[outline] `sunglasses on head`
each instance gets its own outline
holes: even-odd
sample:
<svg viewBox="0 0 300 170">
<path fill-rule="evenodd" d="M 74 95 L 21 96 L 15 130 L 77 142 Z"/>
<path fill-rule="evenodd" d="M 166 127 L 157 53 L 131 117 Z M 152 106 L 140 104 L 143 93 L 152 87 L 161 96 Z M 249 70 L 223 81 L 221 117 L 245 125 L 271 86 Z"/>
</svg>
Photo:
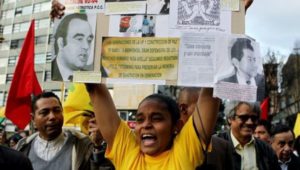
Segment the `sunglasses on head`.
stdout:
<svg viewBox="0 0 300 170">
<path fill-rule="evenodd" d="M 235 117 L 238 117 L 241 121 L 246 122 L 248 119 L 249 121 L 249 117 L 253 123 L 254 122 L 258 121 L 258 116 L 254 115 L 235 115 Z"/>
</svg>

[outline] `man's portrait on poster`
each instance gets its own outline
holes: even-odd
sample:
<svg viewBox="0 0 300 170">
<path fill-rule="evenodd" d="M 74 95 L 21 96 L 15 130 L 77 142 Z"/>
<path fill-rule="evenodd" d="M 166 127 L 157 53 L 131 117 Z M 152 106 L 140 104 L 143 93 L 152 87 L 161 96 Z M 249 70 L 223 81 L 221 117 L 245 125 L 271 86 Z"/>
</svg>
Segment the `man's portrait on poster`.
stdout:
<svg viewBox="0 0 300 170">
<path fill-rule="evenodd" d="M 91 21 L 89 19 L 90 16 L 86 14 L 73 13 L 73 14 L 66 15 L 62 18 L 54 29 L 54 37 L 53 54 L 54 56 L 52 62 L 52 80 L 63 81 L 71 81 L 73 77 L 73 71 L 89 71 L 93 70 L 93 58 L 94 32 L 91 25 Z"/>
<path fill-rule="evenodd" d="M 265 81 L 263 73 L 259 73 L 259 65 L 260 67 L 259 59 L 255 50 L 257 50 L 255 45 L 253 45 L 253 41 L 247 38 L 235 38 L 237 39 L 233 39 L 233 42 L 230 51 L 230 60 L 232 65 L 234 69 L 233 73 L 218 81 L 236 83 L 240 85 L 248 85 L 257 86 L 258 90 L 257 89 L 258 100 L 260 100 L 264 92 L 264 89 L 262 89 L 264 86 Z"/>
</svg>

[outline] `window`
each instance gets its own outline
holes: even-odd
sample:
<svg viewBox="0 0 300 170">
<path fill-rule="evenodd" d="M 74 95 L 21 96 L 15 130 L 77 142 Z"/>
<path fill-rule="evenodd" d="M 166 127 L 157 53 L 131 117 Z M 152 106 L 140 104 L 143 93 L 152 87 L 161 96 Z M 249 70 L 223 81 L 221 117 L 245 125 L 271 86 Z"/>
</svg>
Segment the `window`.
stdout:
<svg viewBox="0 0 300 170">
<path fill-rule="evenodd" d="M 32 13 L 32 5 L 28 5 L 30 6 L 27 6 L 16 8 L 15 12 L 15 16 L 20 16 L 27 15 Z"/>
<path fill-rule="evenodd" d="M 46 54 L 44 53 L 37 53 L 39 54 L 35 54 L 35 59 L 34 57 L 35 64 L 44 64 L 46 60 Z"/>
<path fill-rule="evenodd" d="M 134 111 L 128 111 L 128 120 L 131 121 L 135 121 L 136 119 L 136 112 Z"/>
<path fill-rule="evenodd" d="M 12 32 L 12 25 L 6 25 L 5 27 L 4 25 L 3 32 L 4 36 L 6 34 L 11 34 Z"/>
<path fill-rule="evenodd" d="M 9 56 L 8 62 L 8 66 L 15 66 L 17 61 L 17 56 Z"/>
<path fill-rule="evenodd" d="M 44 82 L 52 81 L 51 80 L 51 71 L 45 71 Z"/>
<path fill-rule="evenodd" d="M 50 34 L 48 40 L 48 44 L 53 45 L 54 43 L 54 38 L 52 34 Z"/>
<path fill-rule="evenodd" d="M 9 59 L 5 58 L 0 58 L 0 67 L 6 67 L 7 65 L 7 60 Z"/>
<path fill-rule="evenodd" d="M 36 13 L 49 10 L 51 9 L 51 2 L 49 1 L 50 2 L 46 2 L 38 3 L 34 4 L 33 9 L 33 13 Z"/>
<path fill-rule="evenodd" d="M 4 27 L 3 25 L 0 25 L 0 33 L 4 34 L 3 33 Z"/>
<path fill-rule="evenodd" d="M 51 52 L 47 52 L 46 55 L 46 63 L 50 63 L 52 60 L 52 53 Z"/>
<path fill-rule="evenodd" d="M 24 32 L 28 31 L 30 24 L 29 22 L 24 22 L 22 23 L 17 23 L 13 25 L 13 27 L 12 32 L 15 33 L 20 32 Z"/>
<path fill-rule="evenodd" d="M 7 101 L 7 92 L 4 92 L 3 99 L 3 104 L 5 105 Z"/>
<path fill-rule="evenodd" d="M 22 14 L 22 8 L 16 8 L 15 12 L 15 16 L 21 16 Z"/>
<path fill-rule="evenodd" d="M 62 99 L 61 100 L 62 95 L 62 91 L 59 89 L 57 90 L 51 90 L 52 92 L 58 96 L 61 101 Z"/>
<path fill-rule="evenodd" d="M 30 23 L 28 22 L 23 22 L 25 23 L 21 23 L 20 30 L 21 32 L 25 31 L 26 33 L 29 29 Z"/>
<path fill-rule="evenodd" d="M 2 91 L 0 91 L 0 106 L 4 106 L 4 92 Z"/>
<path fill-rule="evenodd" d="M 50 28 L 53 28 L 54 24 L 54 22 L 50 22 Z"/>
<path fill-rule="evenodd" d="M 13 33 L 20 32 L 20 28 L 21 24 L 17 23 L 19 24 L 14 24 L 13 27 L 12 31 Z"/>
<path fill-rule="evenodd" d="M 13 74 L 11 73 L 10 73 L 6 75 L 6 83 L 11 83 L 11 82 L 13 78 Z"/>
<path fill-rule="evenodd" d="M 15 13 L 14 9 L 9 10 L 3 11 L 2 10 L 2 14 L 1 18 L 4 19 L 13 18 L 14 16 L 14 11 Z"/>
<path fill-rule="evenodd" d="M 64 94 L 64 102 L 68 96 L 68 92 L 69 93 L 68 89 L 65 89 Z"/>
<path fill-rule="evenodd" d="M 119 115 L 121 119 L 127 121 L 128 120 L 128 116 L 127 111 L 119 111 Z"/>
<path fill-rule="evenodd" d="M 12 48 L 10 49 L 14 49 L 18 48 L 18 40 L 12 40 L 11 43 L 10 47 Z"/>
<path fill-rule="evenodd" d="M 50 24 L 50 19 L 48 18 L 46 19 L 36 20 L 35 23 L 35 29 L 48 28 Z"/>
<path fill-rule="evenodd" d="M 13 3 L 11 2 L 16 2 L 16 0 L 4 0 L 4 4 Z"/>
<path fill-rule="evenodd" d="M 7 41 L 2 41 L 4 42 L 0 43 L 0 50 L 9 50 L 10 45 L 8 44 L 11 42 Z"/>
<path fill-rule="evenodd" d="M 21 48 L 24 41 L 24 39 L 20 39 L 16 40 L 12 40 L 10 45 L 10 49 L 14 49 Z"/>
<path fill-rule="evenodd" d="M 35 44 L 45 44 L 47 42 L 46 38 L 47 40 L 47 36 L 43 35 L 45 36 L 39 36 L 35 37 Z"/>
<path fill-rule="evenodd" d="M 6 76 L 7 75 L 3 74 L 1 75 L 0 76 L 0 84 L 5 84 L 6 80 Z"/>
</svg>

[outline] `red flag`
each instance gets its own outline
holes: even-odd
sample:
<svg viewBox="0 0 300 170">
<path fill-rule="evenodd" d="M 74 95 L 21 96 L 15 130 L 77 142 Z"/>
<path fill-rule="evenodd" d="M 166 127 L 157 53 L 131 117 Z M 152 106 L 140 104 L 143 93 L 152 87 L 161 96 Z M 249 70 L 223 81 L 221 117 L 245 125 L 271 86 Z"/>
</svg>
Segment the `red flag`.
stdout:
<svg viewBox="0 0 300 170">
<path fill-rule="evenodd" d="M 42 92 L 41 88 L 37 79 L 34 69 L 34 20 L 32 20 L 30 27 L 25 39 L 15 70 L 8 95 L 5 114 L 7 118 L 8 118 L 16 125 L 23 130 L 30 121 L 31 117 L 30 113 L 31 113 L 31 94 L 37 95 Z"/>
<path fill-rule="evenodd" d="M 268 119 L 269 105 L 269 97 L 268 97 L 264 99 L 260 106 L 261 108 L 261 112 L 262 110 L 261 115 L 261 119 L 263 120 L 267 120 Z"/>
</svg>

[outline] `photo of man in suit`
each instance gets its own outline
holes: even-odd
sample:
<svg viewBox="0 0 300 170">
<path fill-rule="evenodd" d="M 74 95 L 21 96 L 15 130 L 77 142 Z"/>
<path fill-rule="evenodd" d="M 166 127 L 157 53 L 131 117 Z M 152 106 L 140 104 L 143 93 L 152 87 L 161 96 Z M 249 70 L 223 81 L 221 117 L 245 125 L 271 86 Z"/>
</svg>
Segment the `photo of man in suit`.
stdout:
<svg viewBox="0 0 300 170">
<path fill-rule="evenodd" d="M 88 16 L 85 14 L 81 14 L 76 13 L 67 15 L 62 19 L 58 25 L 54 35 L 54 54 L 55 56 L 52 62 L 52 80 L 64 81 L 68 81 L 72 80 L 73 75 L 73 71 L 88 71 L 93 70 L 93 64 L 87 65 L 90 55 L 92 49 L 91 45 L 94 39 L 94 35 L 90 24 L 88 20 Z"/>
<path fill-rule="evenodd" d="M 219 81 L 234 83 L 237 83 L 241 85 L 250 85 L 257 86 L 258 90 L 257 91 L 257 96 L 258 94 L 257 100 L 262 100 L 264 97 L 264 84 L 265 82 L 264 75 L 258 73 L 258 56 L 255 55 L 255 49 L 250 39 L 244 38 L 237 38 L 234 42 L 230 52 L 231 56 L 231 64 L 233 65 L 234 69 L 234 74 L 230 75 L 227 77 Z"/>
</svg>

